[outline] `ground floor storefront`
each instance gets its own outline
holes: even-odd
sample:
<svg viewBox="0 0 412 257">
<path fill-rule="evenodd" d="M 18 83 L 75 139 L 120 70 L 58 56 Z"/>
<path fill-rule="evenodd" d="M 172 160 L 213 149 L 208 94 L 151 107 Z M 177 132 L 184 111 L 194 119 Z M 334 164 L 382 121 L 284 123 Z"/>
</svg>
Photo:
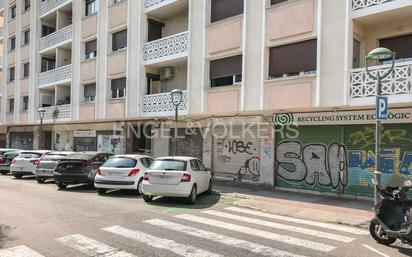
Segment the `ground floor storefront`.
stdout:
<svg viewBox="0 0 412 257">
<path fill-rule="evenodd" d="M 271 113 L 257 113 L 253 115 L 197 118 L 185 117 L 177 124 L 177 140 L 173 141 L 175 124 L 172 119 L 156 119 L 116 121 L 75 124 L 45 124 L 41 130 L 38 125 L 9 127 L 7 131 L 7 147 L 23 149 L 39 149 L 40 131 L 42 131 L 43 146 L 53 150 L 64 151 L 101 151 L 116 154 L 130 153 L 150 155 L 154 157 L 173 155 L 192 156 L 201 159 L 212 171 L 215 179 L 232 181 L 240 184 L 253 184 L 285 190 L 296 191 L 302 190 L 317 193 L 327 193 L 352 197 L 370 197 L 374 194 L 371 182 L 375 166 L 375 118 L 373 109 L 359 110 L 338 110 L 334 109 L 318 111 L 314 109 L 309 112 Z M 382 180 L 395 173 L 410 176 L 412 169 L 412 107 L 392 109 L 388 121 L 384 123 L 382 130 Z M 176 141 L 176 154 L 174 149 Z"/>
</svg>

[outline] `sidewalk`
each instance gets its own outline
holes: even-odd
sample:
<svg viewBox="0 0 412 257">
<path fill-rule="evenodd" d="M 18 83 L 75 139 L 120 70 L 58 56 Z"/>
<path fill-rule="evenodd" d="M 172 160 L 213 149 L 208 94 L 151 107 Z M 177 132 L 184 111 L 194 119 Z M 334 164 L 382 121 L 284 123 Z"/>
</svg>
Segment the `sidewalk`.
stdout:
<svg viewBox="0 0 412 257">
<path fill-rule="evenodd" d="M 370 220 L 373 218 L 372 201 L 365 200 L 347 199 L 336 197 L 309 194 L 292 192 L 288 192 L 276 190 L 262 189 L 256 186 L 241 185 L 241 186 L 232 183 L 220 182 L 216 182 L 213 189 L 223 194 L 235 196 L 242 199 L 235 202 L 234 205 L 291 217 L 299 218 L 316 221 L 341 224 L 358 227 L 367 228 Z"/>
</svg>

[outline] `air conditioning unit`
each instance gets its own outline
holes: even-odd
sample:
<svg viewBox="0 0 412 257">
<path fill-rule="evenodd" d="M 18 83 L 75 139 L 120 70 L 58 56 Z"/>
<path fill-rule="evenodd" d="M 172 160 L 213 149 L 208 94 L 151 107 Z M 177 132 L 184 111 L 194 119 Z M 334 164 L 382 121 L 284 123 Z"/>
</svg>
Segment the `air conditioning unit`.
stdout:
<svg viewBox="0 0 412 257">
<path fill-rule="evenodd" d="M 169 80 L 173 79 L 175 74 L 173 73 L 175 72 L 174 67 L 167 66 L 169 67 L 164 67 L 160 68 L 160 80 Z"/>
</svg>

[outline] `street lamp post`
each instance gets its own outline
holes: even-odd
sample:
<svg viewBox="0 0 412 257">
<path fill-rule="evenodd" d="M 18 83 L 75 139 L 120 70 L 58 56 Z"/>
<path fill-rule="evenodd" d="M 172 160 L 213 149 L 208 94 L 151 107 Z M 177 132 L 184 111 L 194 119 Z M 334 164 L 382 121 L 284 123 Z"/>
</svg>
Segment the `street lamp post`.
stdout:
<svg viewBox="0 0 412 257">
<path fill-rule="evenodd" d="M 43 149 L 43 121 L 45 114 L 46 110 L 43 108 L 39 108 L 38 111 L 39 116 L 40 120 L 40 126 L 39 141 L 39 145 L 40 149 Z"/>
<path fill-rule="evenodd" d="M 178 129 L 178 125 L 177 127 L 178 121 L 178 113 L 179 107 L 183 100 L 183 92 L 179 89 L 175 89 L 171 91 L 171 98 L 172 102 L 175 107 L 175 125 L 173 143 L 173 155 L 176 156 L 177 154 L 177 145 Z"/>
<path fill-rule="evenodd" d="M 365 66 L 368 76 L 377 81 L 376 96 L 378 102 L 378 98 L 382 93 L 382 80 L 389 76 L 393 72 L 395 63 L 395 53 L 390 50 L 386 48 L 381 47 L 373 50 L 367 55 L 365 62 Z M 381 184 L 381 121 L 378 117 L 378 107 L 376 107 L 376 114 L 375 147 L 375 152 L 376 156 L 375 165 L 374 178 L 379 188 Z M 377 72 L 374 76 L 369 69 L 368 64 L 368 60 L 382 61 L 391 59 L 392 63 L 390 69 L 383 73 Z M 379 194 L 375 185 L 374 194 L 374 199 L 376 205 L 379 200 Z"/>
</svg>

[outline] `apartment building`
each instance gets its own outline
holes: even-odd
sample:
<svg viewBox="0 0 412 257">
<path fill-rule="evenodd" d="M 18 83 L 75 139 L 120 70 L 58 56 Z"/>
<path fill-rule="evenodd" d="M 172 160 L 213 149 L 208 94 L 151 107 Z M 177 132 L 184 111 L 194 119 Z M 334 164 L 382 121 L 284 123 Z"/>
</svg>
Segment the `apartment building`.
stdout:
<svg viewBox="0 0 412 257">
<path fill-rule="evenodd" d="M 406 0 L 90 0 L 5 0 L 3 4 L 4 29 L 4 47 L 1 115 L 3 135 L 9 147 L 38 148 L 42 137 L 42 147 L 63 150 L 97 150 L 132 153 L 143 152 L 158 156 L 172 154 L 172 140 L 159 134 L 173 135 L 174 106 L 170 94 L 173 89 L 183 90 L 182 102 L 179 107 L 178 154 L 197 156 L 213 169 L 215 178 L 273 186 L 287 190 L 306 190 L 371 197 L 373 188 L 370 184 L 375 161 L 373 136 L 375 81 L 367 76 L 363 61 L 369 51 L 379 46 L 387 47 L 396 52 L 395 71 L 383 81 L 382 93 L 388 96 L 392 107 L 389 121 L 384 125 L 383 146 L 384 177 L 394 172 L 410 174 L 412 167 L 411 101 L 412 97 L 412 1 Z M 372 63 L 371 73 L 376 74 L 389 69 L 389 62 Z M 154 139 L 142 135 L 148 131 L 157 135 Z M 40 119 L 45 124 L 40 131 Z M 44 116 L 37 111 L 44 110 Z"/>
</svg>

